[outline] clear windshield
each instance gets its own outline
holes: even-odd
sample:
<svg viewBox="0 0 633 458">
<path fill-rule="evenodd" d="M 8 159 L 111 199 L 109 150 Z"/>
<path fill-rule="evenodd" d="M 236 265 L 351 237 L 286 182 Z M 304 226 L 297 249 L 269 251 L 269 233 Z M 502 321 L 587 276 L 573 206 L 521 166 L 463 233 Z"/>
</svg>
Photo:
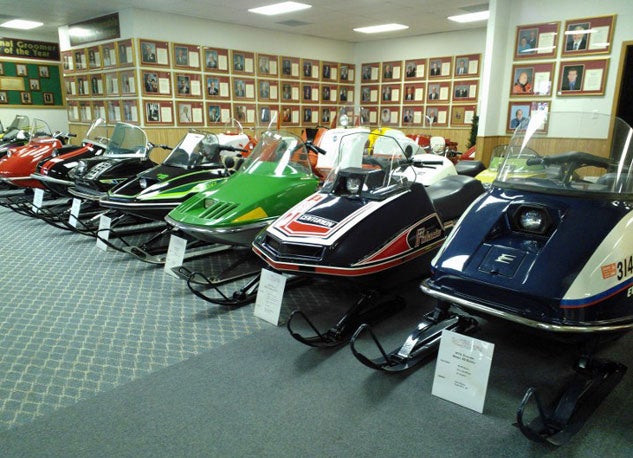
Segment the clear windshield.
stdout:
<svg viewBox="0 0 633 458">
<path fill-rule="evenodd" d="M 307 150 L 303 141 L 295 135 L 287 132 L 277 131 L 268 131 L 263 133 L 257 144 L 247 159 L 244 165 L 243 173 L 250 174 L 261 174 L 277 176 L 287 175 L 298 175 L 311 176 L 312 172 L 308 156 Z"/>
<path fill-rule="evenodd" d="M 182 168 L 187 168 L 200 165 L 213 163 L 217 164 L 221 163 L 220 150 L 217 146 L 220 143 L 216 134 L 192 131 L 187 133 L 184 137 L 163 162 L 165 165 Z"/>
<path fill-rule="evenodd" d="M 33 119 L 30 124 L 30 134 L 31 138 L 40 137 L 52 137 L 52 132 L 50 128 L 46 122 L 40 119 Z"/>
<path fill-rule="evenodd" d="M 110 156 L 145 156 L 149 151 L 147 137 L 144 131 L 139 127 L 130 124 L 122 123 L 116 123 L 106 150 L 105 155 Z"/>
<path fill-rule="evenodd" d="M 382 198 L 398 190 L 409 188 L 416 178 L 416 174 L 410 159 L 415 152 L 408 143 L 403 146 L 398 139 L 388 135 L 380 134 L 375 132 L 356 132 L 344 135 L 341 139 L 337 161 L 325 181 L 323 191 L 332 192 L 343 195 L 356 195 L 368 198 Z"/>
<path fill-rule="evenodd" d="M 98 144 L 105 147 L 109 141 L 109 126 L 106 125 L 106 121 L 102 118 L 96 118 L 93 122 L 86 133 L 83 142 L 85 143 Z"/>
<path fill-rule="evenodd" d="M 505 157 L 493 185 L 553 194 L 591 194 L 597 197 L 613 198 L 613 194 L 633 194 L 633 180 L 630 173 L 633 168 L 633 130 L 624 120 L 594 113 L 550 113 L 543 111 L 535 111 L 528 122 L 518 127 L 505 153 Z"/>
<path fill-rule="evenodd" d="M 29 117 L 21 115 L 16 115 L 11 123 L 5 130 L 6 133 L 19 131 L 20 130 L 29 131 Z"/>
</svg>

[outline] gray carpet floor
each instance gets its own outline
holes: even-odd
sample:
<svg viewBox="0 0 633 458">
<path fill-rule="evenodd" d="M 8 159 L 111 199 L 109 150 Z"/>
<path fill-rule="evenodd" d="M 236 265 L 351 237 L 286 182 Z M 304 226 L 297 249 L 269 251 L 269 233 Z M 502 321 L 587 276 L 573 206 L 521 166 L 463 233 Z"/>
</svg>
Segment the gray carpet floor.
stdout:
<svg viewBox="0 0 633 458">
<path fill-rule="evenodd" d="M 95 252 L 94 243 L 74 234 L 60 233 L 40 222 L 0 209 L 2 297 L 0 314 L 3 415 L 6 425 L 0 433 L 0 457 L 290 456 L 500 456 L 630 456 L 633 449 L 633 383 L 629 372 L 572 442 L 557 450 L 527 441 L 513 424 L 517 407 L 527 386 L 540 386 L 546 395 L 555 389 L 557 380 L 571 373 L 574 347 L 539 339 L 502 324 L 483 322 L 476 337 L 496 344 L 484 413 L 479 414 L 431 395 L 434 360 L 408 373 L 391 375 L 375 372 L 358 363 L 347 346 L 334 350 L 309 349 L 292 339 L 284 327 L 276 327 L 252 317 L 252 307 L 222 312 L 192 296 L 180 282 L 121 254 Z M 330 321 L 349 304 L 350 291 L 339 291 L 337 285 L 319 284 L 289 290 L 284 299 L 284 313 L 297 306 L 317 317 L 319 325 Z M 403 291 L 409 307 L 374 328 L 388 348 L 401 342 L 433 303 L 411 283 Z M 600 353 L 633 367 L 632 334 L 604 348 Z M 57 266 L 61 279 L 39 277 Z M 126 284 L 127 290 L 116 297 L 106 294 L 107 288 L 118 290 Z M 71 284 L 61 296 L 53 288 Z M 366 340 L 362 342 L 368 352 L 375 351 Z M 47 396 L 60 392 L 53 402 Z M 75 260 L 59 265 L 60 259 Z"/>
</svg>

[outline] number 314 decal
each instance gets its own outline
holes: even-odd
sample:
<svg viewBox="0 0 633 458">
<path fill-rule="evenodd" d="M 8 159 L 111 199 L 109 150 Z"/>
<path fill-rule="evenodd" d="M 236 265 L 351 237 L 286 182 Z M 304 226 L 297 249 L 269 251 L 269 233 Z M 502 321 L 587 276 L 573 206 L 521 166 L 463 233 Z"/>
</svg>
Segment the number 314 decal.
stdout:
<svg viewBox="0 0 633 458">
<path fill-rule="evenodd" d="M 617 262 L 616 266 L 617 272 L 617 279 L 620 280 L 626 277 L 633 275 L 633 256 L 629 256 L 629 257 Z"/>
</svg>

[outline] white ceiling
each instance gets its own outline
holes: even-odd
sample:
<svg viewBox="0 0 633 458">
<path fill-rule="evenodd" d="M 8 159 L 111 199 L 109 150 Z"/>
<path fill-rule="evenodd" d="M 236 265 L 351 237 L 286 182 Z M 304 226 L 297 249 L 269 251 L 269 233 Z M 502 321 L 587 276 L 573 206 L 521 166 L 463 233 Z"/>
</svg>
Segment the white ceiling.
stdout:
<svg viewBox="0 0 633 458">
<path fill-rule="evenodd" d="M 216 21 L 351 42 L 359 42 L 400 37 L 408 37 L 434 33 L 484 27 L 485 23 L 459 24 L 448 21 L 447 16 L 486 9 L 486 0 L 299 0 L 313 5 L 311 9 L 279 16 L 269 17 L 249 13 L 247 9 L 274 3 L 281 0 L 61 0 L 0 0 L 0 18 L 24 18 L 44 22 L 45 26 L 30 32 L 19 32 L 22 39 L 41 39 L 43 35 L 56 37 L 58 27 L 130 8 L 136 8 L 208 19 Z M 352 28 L 387 23 L 394 22 L 408 25 L 410 29 L 385 34 L 369 35 L 352 32 Z M 16 35 L 12 29 L 0 28 L 0 36 L 10 37 Z M 285 21 L 294 21 L 290 25 Z"/>
</svg>

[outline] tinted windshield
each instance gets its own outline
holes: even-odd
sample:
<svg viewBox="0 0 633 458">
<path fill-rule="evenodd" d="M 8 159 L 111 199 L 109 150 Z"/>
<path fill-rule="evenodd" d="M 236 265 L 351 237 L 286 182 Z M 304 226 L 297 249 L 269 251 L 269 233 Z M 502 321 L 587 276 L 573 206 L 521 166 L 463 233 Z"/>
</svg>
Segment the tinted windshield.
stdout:
<svg viewBox="0 0 633 458">
<path fill-rule="evenodd" d="M 91 125 L 85 135 L 84 139 L 84 143 L 98 144 L 105 147 L 109 141 L 109 130 L 111 130 L 111 127 L 106 125 L 106 121 L 102 118 L 96 118 Z"/>
<path fill-rule="evenodd" d="M 21 115 L 16 115 L 11 123 L 5 130 L 5 132 L 15 132 L 21 130 L 29 131 L 29 117 Z"/>
<path fill-rule="evenodd" d="M 345 194 L 356 194 L 369 198 L 379 198 L 388 194 L 392 191 L 410 187 L 417 177 L 409 159 L 415 151 L 403 148 L 400 142 L 394 137 L 373 132 L 356 132 L 342 136 L 340 144 L 338 158 L 332 170 L 325 180 L 323 191 L 328 192 L 333 192 Z"/>
<path fill-rule="evenodd" d="M 278 176 L 285 175 L 302 175 L 311 176 L 312 172 L 307 150 L 302 140 L 295 135 L 287 132 L 277 131 L 267 131 L 262 136 L 244 164 L 244 173 L 251 174 L 262 174 Z"/>
<path fill-rule="evenodd" d="M 633 165 L 633 146 L 631 142 L 633 131 L 625 121 L 596 113 L 548 113 L 544 111 L 535 111 L 527 122 L 519 126 L 506 150 L 504 159 L 499 169 L 494 185 L 554 194 L 591 194 L 597 197 L 613 198 L 613 194 L 633 194 L 633 181 L 630 176 Z"/>
<path fill-rule="evenodd" d="M 33 119 L 30 124 L 30 132 L 31 138 L 38 137 L 48 137 L 52 136 L 52 132 L 50 128 L 46 122 L 40 119 Z"/>
<path fill-rule="evenodd" d="M 172 151 L 163 162 L 163 164 L 176 167 L 185 168 L 204 164 L 205 163 L 221 163 L 220 150 L 215 145 L 219 145 L 218 137 L 214 134 L 198 132 L 189 132 Z"/>
<path fill-rule="evenodd" d="M 139 127 L 124 123 L 117 123 L 114 128 L 105 155 L 112 156 L 145 156 L 148 152 L 148 144 L 147 137 L 144 131 Z"/>
</svg>

